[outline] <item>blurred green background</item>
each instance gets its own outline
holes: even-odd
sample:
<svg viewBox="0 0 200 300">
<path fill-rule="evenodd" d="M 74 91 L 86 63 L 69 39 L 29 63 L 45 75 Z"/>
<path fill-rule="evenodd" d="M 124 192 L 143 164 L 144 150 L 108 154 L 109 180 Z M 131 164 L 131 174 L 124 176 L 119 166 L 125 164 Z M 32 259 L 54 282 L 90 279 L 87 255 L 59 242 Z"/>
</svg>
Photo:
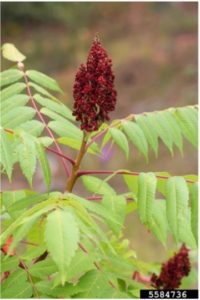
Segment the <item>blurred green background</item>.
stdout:
<svg viewBox="0 0 200 300">
<path fill-rule="evenodd" d="M 71 109 L 73 105 L 72 93 L 74 77 L 80 64 L 86 61 L 88 51 L 94 36 L 98 33 L 103 45 L 112 59 L 114 71 L 116 75 L 116 87 L 118 94 L 118 100 L 116 110 L 112 115 L 113 118 L 121 118 L 131 113 L 159 110 L 173 106 L 182 106 L 197 103 L 197 34 L 198 2 L 151 2 L 147 3 L 137 2 L 112 3 L 84 2 L 80 3 L 32 2 L 2 2 L 2 43 L 7 42 L 14 43 L 19 50 L 27 56 L 26 67 L 41 71 L 57 79 L 65 93 L 61 98 Z M 112 156 L 110 161 L 97 160 L 94 156 L 86 158 L 83 162 L 83 167 L 89 169 L 114 169 L 127 168 L 133 171 L 168 171 L 172 174 L 192 174 L 197 173 L 197 152 L 185 141 L 184 148 L 184 158 L 176 150 L 172 158 L 167 149 L 160 144 L 158 160 L 151 153 L 148 165 L 132 146 L 128 163 L 121 153 L 115 147 L 111 151 Z M 162 261 L 166 256 L 166 251 L 146 229 L 139 222 L 137 216 L 132 215 L 127 218 L 125 233 L 130 238 L 132 248 L 137 251 L 139 258 L 149 261 Z M 49 155 L 54 179 L 52 190 L 63 190 L 66 181 L 62 167 L 59 161 L 55 156 Z M 4 188 L 15 189 L 27 187 L 20 173 L 17 171 L 13 185 L 4 181 Z M 44 190 L 39 169 L 35 177 L 34 187 L 38 190 Z M 126 189 L 118 175 L 111 182 L 121 192 Z M 79 193 L 83 192 L 82 184 L 78 184 L 75 191 Z M 11 65 L 6 62 L 2 61 L 3 69 Z"/>
</svg>

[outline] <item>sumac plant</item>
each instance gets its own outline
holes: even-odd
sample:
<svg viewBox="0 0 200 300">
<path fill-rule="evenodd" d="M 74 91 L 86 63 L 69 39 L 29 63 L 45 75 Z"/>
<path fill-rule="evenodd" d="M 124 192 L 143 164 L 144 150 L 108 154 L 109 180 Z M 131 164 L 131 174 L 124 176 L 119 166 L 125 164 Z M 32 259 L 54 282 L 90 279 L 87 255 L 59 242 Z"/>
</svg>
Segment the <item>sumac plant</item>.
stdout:
<svg viewBox="0 0 200 300">
<path fill-rule="evenodd" d="M 74 102 L 72 110 L 57 99 L 61 89 L 55 80 L 38 71 L 26 69 L 24 55 L 17 50 L 13 44 L 4 44 L 2 48 L 3 57 L 12 62 L 11 68 L 1 73 L 1 107 L 2 111 L 1 124 L 1 170 L 11 183 L 14 165 L 18 165 L 27 181 L 29 188 L 22 190 L 8 190 L 2 191 L 1 217 L 2 221 L 1 248 L 1 290 L 2 298 L 135 298 L 139 297 L 141 289 L 165 289 L 190 288 L 196 285 L 197 221 L 197 175 L 172 176 L 167 172 L 136 172 L 130 164 L 130 169 L 106 170 L 82 170 L 81 163 L 84 158 L 88 160 L 92 156 L 99 160 L 105 148 L 112 143 L 116 145 L 128 159 L 129 155 L 129 146 L 133 145 L 144 157 L 144 164 L 148 161 L 149 153 L 153 151 L 157 157 L 160 143 L 164 145 L 173 156 L 174 151 L 184 152 L 183 145 L 184 140 L 197 148 L 197 123 L 198 113 L 196 105 L 175 108 L 171 107 L 165 110 L 138 114 L 133 113 L 122 119 L 110 120 L 110 115 L 118 103 L 111 60 L 98 39 L 94 38 L 86 63 L 81 65 L 76 73 L 73 91 Z M 148 263 L 139 259 L 135 250 L 123 234 L 126 217 L 137 213 L 140 221 L 149 233 L 155 236 L 166 249 L 166 259 L 160 263 L 156 262 Z M 52 191 L 51 186 L 52 179 L 47 153 L 52 151 L 61 161 L 66 174 L 66 184 L 61 191 Z M 32 181 L 36 168 L 38 160 L 44 178 L 45 194 L 32 189 Z M 127 188 L 126 193 L 118 194 L 109 181 L 116 176 L 120 178 Z M 74 192 L 74 187 L 78 181 L 82 181 L 89 197 Z M 73 149 L 74 157 L 68 156 L 69 148 Z"/>
</svg>

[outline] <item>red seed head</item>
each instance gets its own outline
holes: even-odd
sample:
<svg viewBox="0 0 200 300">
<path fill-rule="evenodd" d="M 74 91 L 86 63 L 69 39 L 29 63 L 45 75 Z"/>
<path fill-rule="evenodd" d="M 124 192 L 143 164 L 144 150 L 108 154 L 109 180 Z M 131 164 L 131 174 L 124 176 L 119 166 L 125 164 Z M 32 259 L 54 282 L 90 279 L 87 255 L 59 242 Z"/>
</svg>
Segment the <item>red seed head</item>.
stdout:
<svg viewBox="0 0 200 300">
<path fill-rule="evenodd" d="M 177 253 L 165 263 L 162 266 L 162 268 L 159 277 L 155 274 L 153 274 L 151 278 L 152 286 L 153 286 L 158 289 L 175 289 L 179 287 L 181 283 L 181 281 L 184 276 L 188 276 L 189 273 L 191 268 L 188 254 L 190 250 L 186 248 L 184 244 L 183 244 L 178 253 Z"/>
<path fill-rule="evenodd" d="M 76 120 L 81 122 L 81 129 L 89 132 L 97 130 L 103 122 L 109 120 L 108 113 L 115 109 L 116 102 L 116 98 L 117 94 L 114 88 L 114 76 L 112 70 L 112 62 L 111 60 L 102 46 L 98 38 L 95 38 L 90 49 L 86 64 L 82 64 L 79 69 L 76 75 L 73 89 L 74 103 L 73 115 L 76 116 Z"/>
</svg>

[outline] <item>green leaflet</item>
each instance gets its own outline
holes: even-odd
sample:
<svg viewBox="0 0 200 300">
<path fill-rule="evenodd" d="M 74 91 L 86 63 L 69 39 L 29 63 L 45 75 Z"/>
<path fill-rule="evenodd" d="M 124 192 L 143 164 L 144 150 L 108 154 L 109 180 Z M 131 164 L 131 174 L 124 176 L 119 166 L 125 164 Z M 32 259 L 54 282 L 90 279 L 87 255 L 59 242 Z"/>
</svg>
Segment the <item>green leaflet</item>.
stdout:
<svg viewBox="0 0 200 300">
<path fill-rule="evenodd" d="M 106 194 L 115 195 L 115 191 L 114 190 L 109 184 L 102 180 L 94 176 L 85 175 L 81 177 L 84 185 L 88 191 L 98 194 Z"/>
<path fill-rule="evenodd" d="M 5 169 L 6 172 L 8 176 L 9 180 L 11 180 L 12 170 L 13 165 L 12 156 L 12 145 L 7 135 L 2 128 L 0 129 L 1 135 L 1 148 L 0 146 L 1 154 L 0 152 L 1 163 Z"/>
<path fill-rule="evenodd" d="M 154 206 L 155 196 L 156 190 L 157 180 L 154 174 L 152 173 L 140 173 L 138 180 L 138 199 L 137 203 L 138 211 L 140 218 L 142 222 L 150 227 L 152 222 L 153 206 Z"/>
<path fill-rule="evenodd" d="M 6 191 L 2 192 L 2 202 L 6 209 L 6 210 L 11 217 L 14 218 L 16 217 L 16 215 L 15 211 L 12 211 L 11 207 L 14 205 L 23 198 L 26 197 L 26 191 L 24 190 L 19 190 L 15 191 Z"/>
<path fill-rule="evenodd" d="M 168 123 L 168 127 L 174 144 L 175 144 L 181 153 L 182 155 L 183 153 L 183 142 L 181 129 L 178 124 L 176 120 L 173 116 L 173 114 L 169 111 L 171 110 L 167 110 L 160 113 L 162 119 L 165 120 L 166 124 Z"/>
<path fill-rule="evenodd" d="M 23 106 L 27 104 L 29 100 L 29 97 L 27 95 L 23 94 L 18 94 L 20 95 L 15 95 L 9 98 L 8 98 L 2 102 L 2 108 L 1 106 L 2 112 L 2 114 L 6 114 L 7 113 L 14 108 L 17 107 Z"/>
<path fill-rule="evenodd" d="M 89 254 L 82 251 L 77 251 L 75 255 L 72 259 L 67 271 L 67 280 L 70 280 L 78 277 L 88 271 L 96 268 L 94 264 L 95 258 L 95 256 L 90 250 Z"/>
<path fill-rule="evenodd" d="M 15 82 L 19 80 L 19 79 L 23 77 L 23 73 L 17 69 L 8 69 L 10 70 L 6 70 L 0 73 L 0 86 L 3 87 L 5 85 L 7 85 Z"/>
<path fill-rule="evenodd" d="M 197 249 L 197 244 L 194 236 L 192 232 L 191 225 L 191 212 L 189 207 L 188 209 L 185 214 L 186 215 L 180 215 L 179 222 L 179 223 L 183 224 L 179 227 L 179 240 L 184 243 L 188 246 L 193 249 Z"/>
<path fill-rule="evenodd" d="M 44 74 L 40 72 L 34 70 L 30 70 L 26 72 L 27 76 L 32 80 L 38 84 L 44 87 L 52 90 L 58 92 L 62 92 L 62 91 L 58 84 L 55 80 Z"/>
<path fill-rule="evenodd" d="M 53 130 L 58 136 L 63 137 L 67 137 L 78 140 L 82 140 L 83 135 L 82 131 L 73 124 L 67 120 L 63 121 L 52 121 L 48 123 L 49 128 Z"/>
<path fill-rule="evenodd" d="M 26 261 L 29 261 L 38 257 L 41 255 L 47 250 L 45 245 L 43 243 L 43 245 L 35 247 L 33 245 L 32 249 L 29 247 L 26 248 L 25 252 L 22 252 L 24 253 L 20 255 L 21 258 Z"/>
<path fill-rule="evenodd" d="M 119 234 L 123 226 L 125 218 L 126 212 L 126 201 L 125 197 L 121 196 L 111 195 L 106 195 L 103 197 L 102 204 L 108 211 L 110 215 L 116 221 L 113 223 L 112 219 L 107 218 L 107 222 L 109 225 L 117 235 Z M 115 222 L 117 221 L 118 223 Z"/>
<path fill-rule="evenodd" d="M 22 92 L 26 87 L 25 83 L 15 83 L 11 85 L 10 86 L 5 88 L 2 90 L 0 95 L 1 101 L 3 101 L 9 98 Z"/>
<path fill-rule="evenodd" d="M 157 158 L 158 150 L 158 138 L 157 133 L 153 130 L 149 124 L 148 119 L 146 116 L 142 115 L 135 116 L 136 122 L 139 126 L 143 132 L 147 141 L 153 150 Z"/>
<path fill-rule="evenodd" d="M 108 130 L 104 136 L 102 141 L 101 148 L 101 149 L 109 142 L 111 138 L 111 134 L 109 130 Z"/>
<path fill-rule="evenodd" d="M 36 112 L 33 108 L 29 107 L 21 106 L 20 108 L 19 106 L 7 112 L 8 113 L 3 114 L 1 121 L 2 121 L 2 126 L 6 128 L 9 128 L 14 129 L 25 122 L 31 120 L 34 116 L 36 113 Z"/>
<path fill-rule="evenodd" d="M 138 176 L 128 175 L 123 175 L 124 180 L 130 192 L 131 191 L 132 193 L 134 198 L 136 198 L 136 196 L 138 192 Z"/>
<path fill-rule="evenodd" d="M 6 208 L 11 216 L 15 218 L 22 214 L 22 212 L 27 210 L 30 206 L 48 199 L 48 194 L 38 194 L 36 193 L 23 190 L 19 191 L 9 192 L 3 192 L 3 199 L 5 198 L 4 202 L 7 202 L 7 198 L 14 199 L 11 204 L 9 201 L 9 206 L 6 206 Z"/>
<path fill-rule="evenodd" d="M 29 219 L 29 217 L 32 218 L 36 217 L 36 212 L 38 215 L 38 216 L 42 214 L 46 208 L 46 210 L 48 210 L 55 207 L 55 202 L 58 201 L 56 196 L 56 198 L 52 198 L 48 199 L 47 200 L 37 204 L 27 210 L 27 209 L 23 212 L 21 213 L 19 217 L 10 224 L 1 235 L 1 240 L 0 238 L 1 245 L 5 242 L 9 235 L 13 234 L 13 231 L 17 230 L 15 229 L 17 228 Z"/>
<path fill-rule="evenodd" d="M 23 298 L 27 299 L 31 298 L 33 291 L 32 293 L 32 288 L 30 284 L 27 279 L 27 274 L 23 269 L 19 269 L 14 272 L 2 283 L 1 290 L 1 298 L 8 298 L 12 299 L 19 298 Z"/>
<path fill-rule="evenodd" d="M 195 241 L 191 230 L 190 219 L 190 211 L 188 206 L 189 204 L 189 193 L 187 185 L 184 178 L 180 177 L 172 177 L 167 180 L 166 187 L 166 197 L 167 217 L 170 229 L 177 243 L 180 240 L 186 242 L 190 247 L 195 247 Z"/>
<path fill-rule="evenodd" d="M 11 257 L 9 257 L 5 260 L 6 259 L 2 260 L 1 261 L 1 273 L 8 271 L 14 270 L 17 269 L 19 263 L 19 259 L 17 257 L 13 256 Z"/>
<path fill-rule="evenodd" d="M 97 270 L 92 270 L 83 275 L 79 281 L 79 288 L 86 290 L 83 293 L 79 294 L 79 298 L 101 298 L 103 292 L 109 285 L 107 277 L 104 272 L 101 272 Z"/>
<path fill-rule="evenodd" d="M 53 273 L 57 272 L 57 267 L 52 260 L 48 257 L 43 261 L 41 261 L 36 264 L 31 265 L 29 268 L 29 273 L 33 276 L 41 279 L 53 274 Z"/>
<path fill-rule="evenodd" d="M 195 147 L 199 146 L 198 145 L 198 113 L 195 107 L 184 107 L 182 108 L 177 108 L 174 113 L 178 123 L 180 123 L 179 124 L 186 139 Z"/>
<path fill-rule="evenodd" d="M 42 106 L 47 108 L 48 109 L 47 113 L 49 111 L 54 112 L 59 114 L 65 118 L 66 118 L 72 121 L 75 121 L 75 119 L 73 115 L 72 116 L 72 111 L 65 105 L 57 100 L 56 102 L 48 98 L 45 98 L 37 94 L 35 96 L 34 94 L 34 99 Z M 55 113 L 54 116 L 56 115 Z"/>
<path fill-rule="evenodd" d="M 48 215 L 47 220 L 45 232 L 45 238 L 48 250 L 52 258 L 56 264 L 60 272 L 62 284 L 64 284 L 66 280 L 66 276 L 67 268 L 69 265 L 73 256 L 74 256 L 76 251 L 78 247 L 78 243 L 80 238 L 79 229 L 76 220 L 74 216 L 71 211 L 61 209 L 57 209 Z"/>
<path fill-rule="evenodd" d="M 80 212 L 80 216 L 86 223 L 88 227 L 88 225 L 90 226 L 89 231 L 91 231 L 91 229 L 96 231 L 95 234 L 98 234 L 103 239 L 107 240 L 106 236 L 94 222 L 91 217 L 89 220 L 89 214 L 86 210 L 86 214 L 83 208 L 83 207 L 87 209 L 89 211 L 93 213 L 94 213 L 95 217 L 99 216 L 102 218 L 101 221 L 103 220 L 109 225 L 111 224 L 117 228 L 121 227 L 121 223 L 115 218 L 111 215 L 107 208 L 105 208 L 102 204 L 98 203 L 96 203 L 93 201 L 87 200 L 73 194 L 71 194 L 67 196 L 75 200 L 75 202 L 73 206 L 76 208 L 77 213 Z M 76 206 L 78 202 L 79 206 Z M 79 228 L 83 229 L 81 226 Z M 112 196 L 111 193 L 110 196 Z"/>
<path fill-rule="evenodd" d="M 148 162 L 148 145 L 145 136 L 143 132 L 137 124 L 133 122 L 129 121 L 124 121 L 122 124 L 123 129 L 131 141 L 145 157 Z"/>
<path fill-rule="evenodd" d="M 116 128 L 110 128 L 109 131 L 112 137 L 115 142 L 121 149 L 125 154 L 127 159 L 128 159 L 129 153 L 129 147 L 127 139 L 123 132 Z"/>
<path fill-rule="evenodd" d="M 44 128 L 44 124 L 39 121 L 35 120 L 30 120 L 32 121 L 28 121 L 20 125 L 19 124 L 19 128 L 31 135 L 36 137 L 40 136 Z"/>
<path fill-rule="evenodd" d="M 163 245 L 166 246 L 167 236 L 167 230 L 168 230 L 166 214 L 166 204 L 165 200 L 155 200 L 154 203 L 153 207 L 152 220 L 150 225 L 150 229 L 158 239 L 159 240 L 160 240 Z"/>
<path fill-rule="evenodd" d="M 36 140 L 43 145 L 45 147 L 47 147 L 53 143 L 53 139 L 47 136 L 44 136 L 40 137 Z"/>
<path fill-rule="evenodd" d="M 64 286 L 52 287 L 52 282 L 51 282 L 47 280 L 43 280 L 36 283 L 36 287 L 39 292 L 42 293 L 40 296 L 42 299 L 42 294 L 44 294 L 50 296 L 54 298 L 62 298 L 60 297 L 66 298 L 70 298 L 70 296 L 72 296 L 84 290 L 78 287 L 80 286 L 78 284 L 74 285 L 66 282 Z M 45 297 L 46 299 L 46 296 Z"/>
<path fill-rule="evenodd" d="M 9 43 L 5 43 L 4 45 L 3 43 L 2 50 L 2 54 L 5 59 L 15 62 L 21 62 L 27 58 L 14 46 L 14 44 Z"/>
<path fill-rule="evenodd" d="M 66 119 L 57 113 L 52 111 L 47 108 L 43 107 L 40 111 L 42 114 L 47 116 L 53 120 L 58 121 L 65 122 Z"/>
<path fill-rule="evenodd" d="M 192 185 L 191 190 L 191 226 L 193 234 L 196 240 L 196 243 L 198 243 L 198 184 L 196 183 Z"/>
<path fill-rule="evenodd" d="M 43 218 L 41 216 L 41 220 L 39 217 L 36 221 L 29 232 L 28 233 L 26 237 L 26 240 L 31 243 L 38 245 L 44 245 L 44 231 L 45 223 Z M 27 248 L 27 252 L 33 248 L 33 245 L 27 245 L 26 250 Z"/>
<path fill-rule="evenodd" d="M 181 205 L 183 205 L 185 210 L 185 206 L 187 206 L 188 196 L 188 191 L 186 185 L 185 187 L 184 179 L 176 177 L 173 177 L 167 180 L 166 189 L 166 199 L 167 215 L 169 226 L 171 230 L 176 241 L 178 241 L 179 234 L 178 233 L 178 218 L 179 208 L 181 208 Z M 182 197 L 179 196 L 180 192 L 177 195 L 177 191 L 180 187 L 180 191 L 182 191 L 182 183 L 183 185 L 184 191 L 182 192 L 184 201 L 183 204 L 182 204 Z M 177 202 L 179 201 L 180 203 Z"/>
<path fill-rule="evenodd" d="M 45 96 L 54 100 L 55 101 L 61 102 L 60 101 L 46 90 L 40 86 L 32 82 L 29 82 L 29 86 L 30 86 L 36 90 L 34 91 L 36 91 L 41 94 Z M 36 100 L 35 98 L 35 94 L 34 96 L 34 100 Z M 38 96 L 40 96 L 39 94 Z"/>
<path fill-rule="evenodd" d="M 150 128 L 155 131 L 160 138 L 170 151 L 172 155 L 173 153 L 173 139 L 171 134 L 170 125 L 166 120 L 166 118 L 163 118 L 162 113 L 163 112 L 157 112 L 153 113 L 149 113 L 147 116 L 148 120 L 150 124 Z"/>
<path fill-rule="evenodd" d="M 58 138 L 57 141 L 61 144 L 66 145 L 73 149 L 78 150 L 79 150 L 82 142 L 83 141 L 72 138 L 66 137 L 60 137 L 62 138 Z M 96 154 L 100 153 L 99 147 L 98 147 L 97 143 L 93 142 L 95 143 L 92 143 L 90 147 L 87 148 L 87 152 L 92 154 Z"/>
<path fill-rule="evenodd" d="M 155 172 L 155 175 L 158 176 L 157 179 L 157 191 L 161 193 L 165 198 L 166 194 L 166 178 L 159 178 L 159 176 L 168 177 L 172 176 L 169 174 L 171 173 L 165 172 Z"/>
<path fill-rule="evenodd" d="M 101 272 L 97 270 L 93 270 L 86 273 L 86 274 L 82 276 L 79 282 L 79 288 L 80 288 L 86 291 L 81 292 L 76 296 L 79 298 L 95 298 L 93 299 L 100 298 L 129 298 L 127 294 L 119 291 L 118 289 L 111 286 L 109 282 L 111 276 L 110 276 L 104 272 Z"/>
<path fill-rule="evenodd" d="M 41 167 L 43 173 L 44 181 L 48 189 L 50 189 L 51 183 L 51 172 L 48 159 L 47 158 L 44 148 L 44 147 L 41 143 L 37 142 L 36 141 L 36 146 L 37 156 L 40 163 Z"/>
<path fill-rule="evenodd" d="M 36 149 L 34 141 L 28 134 L 24 134 L 24 132 L 21 136 L 22 142 L 18 145 L 17 149 L 20 166 L 23 173 L 26 178 L 31 186 L 32 186 L 32 178 L 35 171 L 36 165 Z"/>
<path fill-rule="evenodd" d="M 16 230 L 13 236 L 13 240 L 11 246 L 10 245 L 7 255 L 8 257 L 16 247 L 21 240 L 25 237 L 33 226 L 36 221 L 37 221 L 38 217 L 36 214 L 36 217 L 32 218 L 29 219 L 31 220 L 26 220 L 28 221 Z"/>
</svg>

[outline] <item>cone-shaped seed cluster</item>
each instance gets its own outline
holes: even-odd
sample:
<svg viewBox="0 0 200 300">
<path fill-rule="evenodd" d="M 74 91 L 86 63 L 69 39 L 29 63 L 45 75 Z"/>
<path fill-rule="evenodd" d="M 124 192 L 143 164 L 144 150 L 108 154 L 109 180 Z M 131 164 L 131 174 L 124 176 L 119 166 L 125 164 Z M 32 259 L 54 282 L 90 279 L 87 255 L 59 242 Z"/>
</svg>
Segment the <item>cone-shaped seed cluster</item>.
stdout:
<svg viewBox="0 0 200 300">
<path fill-rule="evenodd" d="M 73 115 L 76 116 L 76 120 L 81 122 L 81 129 L 89 132 L 97 130 L 103 122 L 109 120 L 108 113 L 115 109 L 116 101 L 116 96 L 117 94 L 114 88 L 114 76 L 112 70 L 112 61 L 108 56 L 106 52 L 97 38 L 93 42 L 88 56 L 87 63 L 81 65 L 76 75 L 75 80 L 73 91 L 74 100 L 75 100 L 74 104 Z"/>
<path fill-rule="evenodd" d="M 157 289 L 165 289 L 169 290 L 178 288 L 180 285 L 183 277 L 188 275 L 190 271 L 191 268 L 189 258 L 189 254 L 188 256 L 189 250 L 183 244 L 178 253 L 177 253 L 170 259 L 167 262 L 162 265 L 162 267 L 159 277 L 155 274 L 152 275 L 151 280 L 152 286 L 153 286 Z"/>
</svg>

